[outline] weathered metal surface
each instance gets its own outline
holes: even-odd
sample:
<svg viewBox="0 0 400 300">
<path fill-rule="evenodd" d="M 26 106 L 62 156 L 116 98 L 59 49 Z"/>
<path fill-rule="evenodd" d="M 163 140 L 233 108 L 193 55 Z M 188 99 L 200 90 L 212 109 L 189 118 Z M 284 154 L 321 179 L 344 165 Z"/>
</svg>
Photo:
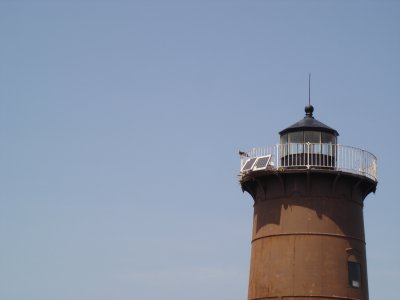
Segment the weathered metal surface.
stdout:
<svg viewBox="0 0 400 300">
<path fill-rule="evenodd" d="M 368 300 L 368 287 L 363 214 L 363 200 L 377 183 L 369 178 L 348 173 L 341 174 L 335 171 L 320 172 L 308 169 L 297 169 L 286 172 L 256 172 L 241 178 L 242 189 L 250 193 L 254 200 L 254 214 L 248 299 L 254 300 L 271 299 L 297 300 L 302 299 L 347 299 Z M 350 260 L 361 264 L 361 283 L 359 288 L 351 287 L 348 282 L 348 264 Z"/>
</svg>

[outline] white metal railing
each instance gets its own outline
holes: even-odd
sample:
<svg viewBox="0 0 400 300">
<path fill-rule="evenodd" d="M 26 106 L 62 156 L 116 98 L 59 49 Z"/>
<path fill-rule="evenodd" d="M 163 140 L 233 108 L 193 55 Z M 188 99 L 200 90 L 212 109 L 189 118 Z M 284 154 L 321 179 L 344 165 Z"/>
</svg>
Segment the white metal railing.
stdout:
<svg viewBox="0 0 400 300">
<path fill-rule="evenodd" d="M 306 168 L 321 169 L 325 168 L 365 176 L 377 182 L 377 158 L 371 153 L 361 149 L 349 146 L 332 144 L 312 143 L 289 143 L 287 144 L 279 144 L 262 147 L 254 148 L 247 152 L 241 152 L 241 170 L 248 159 L 267 155 L 271 156 L 270 162 L 268 166 L 269 169 L 275 169 L 279 170 L 287 168 L 294 169 L 298 168 L 302 169 Z"/>
</svg>

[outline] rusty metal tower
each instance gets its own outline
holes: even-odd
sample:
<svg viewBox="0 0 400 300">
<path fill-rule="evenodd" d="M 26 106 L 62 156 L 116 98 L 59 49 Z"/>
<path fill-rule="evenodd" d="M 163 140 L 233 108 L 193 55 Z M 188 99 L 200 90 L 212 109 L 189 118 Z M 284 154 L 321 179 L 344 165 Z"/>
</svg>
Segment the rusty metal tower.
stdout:
<svg viewBox="0 0 400 300">
<path fill-rule="evenodd" d="M 368 300 L 368 288 L 363 209 L 364 200 L 369 193 L 375 192 L 377 184 L 377 161 L 374 155 L 366 151 L 337 143 L 338 132 L 315 119 L 313 115 L 313 108 L 310 104 L 305 108 L 306 116 L 298 122 L 280 132 L 280 144 L 254 149 L 247 152 L 240 152 L 241 159 L 240 182 L 242 189 L 250 194 L 254 200 L 254 214 L 248 300 L 283 300 L 350 299 Z"/>
</svg>

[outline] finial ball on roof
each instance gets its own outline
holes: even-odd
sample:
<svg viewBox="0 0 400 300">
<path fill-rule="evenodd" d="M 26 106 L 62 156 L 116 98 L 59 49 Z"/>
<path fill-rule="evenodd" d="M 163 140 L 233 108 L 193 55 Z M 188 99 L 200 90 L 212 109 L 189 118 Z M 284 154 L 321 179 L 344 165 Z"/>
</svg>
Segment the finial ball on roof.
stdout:
<svg viewBox="0 0 400 300">
<path fill-rule="evenodd" d="M 306 116 L 312 117 L 312 114 L 314 110 L 314 107 L 311 105 L 309 105 L 305 107 Z"/>
</svg>

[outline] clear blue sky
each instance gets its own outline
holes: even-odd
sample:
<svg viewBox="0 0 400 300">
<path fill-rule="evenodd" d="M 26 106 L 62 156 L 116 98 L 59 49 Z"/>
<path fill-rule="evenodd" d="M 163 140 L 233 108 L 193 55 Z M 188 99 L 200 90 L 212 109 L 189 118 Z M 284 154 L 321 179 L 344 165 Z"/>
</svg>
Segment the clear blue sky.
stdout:
<svg viewBox="0 0 400 300">
<path fill-rule="evenodd" d="M 398 197 L 400 106 L 400 1 L 288 1 L 244 0 L 186 1 L 182 0 L 92 1 L 0 0 L 0 298 L 6 300 L 82 300 L 137 299 L 244 300 L 247 295 L 252 214 L 252 201 L 249 195 L 242 194 L 237 178 L 239 171 L 239 150 L 278 142 L 278 131 L 302 118 L 308 98 L 308 72 L 312 73 L 312 101 L 317 119 L 340 131 L 340 143 L 365 148 L 378 156 L 379 180 L 377 192 L 365 201 L 365 217 L 370 295 L 371 299 L 398 300 L 398 283 L 400 279 L 400 201 Z"/>
</svg>

